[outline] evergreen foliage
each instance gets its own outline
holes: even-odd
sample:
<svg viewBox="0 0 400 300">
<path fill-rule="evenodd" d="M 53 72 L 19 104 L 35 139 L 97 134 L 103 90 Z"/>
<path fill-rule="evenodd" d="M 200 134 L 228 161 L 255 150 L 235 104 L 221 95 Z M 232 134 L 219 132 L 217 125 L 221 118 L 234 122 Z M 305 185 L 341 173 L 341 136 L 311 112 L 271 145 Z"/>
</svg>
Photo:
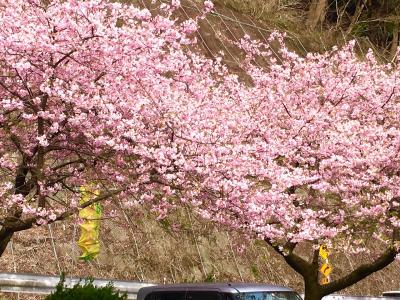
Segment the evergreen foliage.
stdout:
<svg viewBox="0 0 400 300">
<path fill-rule="evenodd" d="M 127 299 L 127 294 L 125 293 L 121 295 L 115 289 L 111 283 L 110 283 L 103 287 L 96 287 L 93 283 L 93 279 L 90 278 L 85 280 L 84 284 L 79 283 L 75 284 L 72 288 L 68 288 L 65 284 L 65 275 L 63 274 L 60 279 L 55 292 L 45 298 L 45 300 L 123 300 Z"/>
</svg>

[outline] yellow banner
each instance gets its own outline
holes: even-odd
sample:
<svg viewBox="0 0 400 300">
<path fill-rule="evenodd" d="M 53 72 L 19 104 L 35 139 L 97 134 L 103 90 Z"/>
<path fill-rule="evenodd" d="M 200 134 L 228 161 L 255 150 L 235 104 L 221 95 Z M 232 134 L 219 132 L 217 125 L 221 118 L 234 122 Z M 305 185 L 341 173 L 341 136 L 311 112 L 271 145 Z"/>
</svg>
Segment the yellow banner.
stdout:
<svg viewBox="0 0 400 300">
<path fill-rule="evenodd" d="M 330 253 L 326 245 L 321 245 L 319 249 L 319 255 L 322 259 L 326 260 L 328 257 Z"/>
<path fill-rule="evenodd" d="M 332 271 L 333 269 L 332 265 L 328 263 L 324 263 L 321 267 L 319 271 L 326 277 L 328 277 Z"/>
<path fill-rule="evenodd" d="M 82 254 L 79 258 L 83 260 L 88 261 L 93 259 L 99 254 L 100 250 L 100 242 L 99 238 L 100 232 L 100 220 L 102 215 L 102 211 L 100 203 L 95 203 L 83 209 L 79 213 L 79 217 L 84 221 L 80 226 L 81 230 L 81 234 L 78 242 L 78 246 L 82 249 Z M 88 186 L 83 186 L 80 188 L 81 196 L 80 205 L 94 198 L 99 195 L 99 191 L 92 188 Z"/>
<path fill-rule="evenodd" d="M 321 277 L 320 284 L 323 285 L 328 284 L 330 281 L 331 280 L 327 277 L 323 277 L 322 279 Z"/>
</svg>

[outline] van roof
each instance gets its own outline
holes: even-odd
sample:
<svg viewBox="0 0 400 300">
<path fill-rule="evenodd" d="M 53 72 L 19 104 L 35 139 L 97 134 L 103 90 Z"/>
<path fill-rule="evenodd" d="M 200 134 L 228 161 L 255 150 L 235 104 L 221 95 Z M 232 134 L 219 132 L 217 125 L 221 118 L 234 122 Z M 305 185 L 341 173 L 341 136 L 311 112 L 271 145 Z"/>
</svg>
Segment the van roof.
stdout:
<svg viewBox="0 0 400 300">
<path fill-rule="evenodd" d="M 231 294 L 250 292 L 294 292 L 290 288 L 278 285 L 274 285 L 251 283 L 189 283 L 191 284 L 186 283 L 184 284 L 174 284 L 158 285 L 141 288 L 138 293 L 138 300 L 142 300 L 149 294 L 153 292 L 162 291 L 217 291 L 225 293 L 233 293 Z"/>
</svg>

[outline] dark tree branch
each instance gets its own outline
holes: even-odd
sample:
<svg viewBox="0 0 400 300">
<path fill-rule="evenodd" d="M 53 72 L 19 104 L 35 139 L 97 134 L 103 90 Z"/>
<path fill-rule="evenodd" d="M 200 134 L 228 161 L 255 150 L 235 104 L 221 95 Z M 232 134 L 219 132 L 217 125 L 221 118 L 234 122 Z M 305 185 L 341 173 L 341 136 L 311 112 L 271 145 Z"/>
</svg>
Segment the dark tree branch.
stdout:
<svg viewBox="0 0 400 300">
<path fill-rule="evenodd" d="M 45 207 L 45 198 L 42 194 L 41 191 L 41 187 L 39 183 L 43 181 L 43 171 L 45 159 L 45 151 L 43 146 L 39 144 L 38 145 L 37 161 L 35 179 L 37 186 L 38 202 L 38 206 L 41 207 Z M 37 124 L 37 130 L 38 136 L 42 136 L 45 132 L 45 126 L 44 121 L 42 117 L 38 117 Z M 45 111 L 47 104 L 47 103 L 49 96 L 45 93 L 41 98 L 40 107 L 42 111 Z"/>
<path fill-rule="evenodd" d="M 3 88 L 9 93 L 15 97 L 20 99 L 23 100 L 24 100 L 24 98 L 16 92 L 11 90 L 10 88 L 5 85 L 6 84 L 1 81 L 0 82 L 0 86 Z"/>
<path fill-rule="evenodd" d="M 72 164 L 75 164 L 84 163 L 84 160 L 81 158 L 78 159 L 69 161 L 67 161 L 65 162 L 53 167 L 52 170 L 53 171 L 55 171 L 59 169 L 63 168 Z"/>
<path fill-rule="evenodd" d="M 76 49 L 72 50 L 65 54 L 64 55 L 63 57 L 53 64 L 51 64 L 51 67 L 56 68 L 57 68 L 57 66 L 61 64 L 65 59 L 70 58 L 73 53 L 77 51 L 75 50 Z"/>
<path fill-rule="evenodd" d="M 92 199 L 74 208 L 71 208 L 63 213 L 57 216 L 54 221 L 51 220 L 47 223 L 52 223 L 63 220 L 71 216 L 76 213 L 81 209 L 83 209 L 93 204 L 116 195 L 126 189 L 118 189 L 108 192 L 109 193 L 104 193 L 95 198 Z M 5 223 L 5 227 L 2 229 L 6 228 L 8 232 L 12 233 L 29 229 L 33 227 L 37 222 L 40 218 L 36 216 L 34 217 L 28 218 L 24 220 L 17 219 L 13 218 L 6 219 Z M 0 230 L 0 242 L 2 236 Z"/>
<path fill-rule="evenodd" d="M 10 229 L 9 224 L 16 222 L 20 222 L 20 220 L 22 213 L 21 209 L 16 206 L 11 208 L 11 212 L 10 216 L 5 218 L 1 225 L 2 225 L 0 232 L 0 257 L 4 252 L 14 233 L 14 231 Z M 26 181 L 26 177 L 29 171 L 25 157 L 23 157 L 23 160 L 17 170 L 17 174 L 15 176 L 14 190 L 14 194 L 18 195 L 23 195 L 24 197 L 29 194 L 31 187 L 27 186 Z"/>
<path fill-rule="evenodd" d="M 296 244 L 292 243 L 288 243 L 284 246 L 287 246 L 281 250 L 279 246 L 273 243 L 270 240 L 266 239 L 264 240 L 279 254 L 283 257 L 286 262 L 287 263 L 298 273 L 304 277 L 306 274 L 307 270 L 309 270 L 311 266 L 312 265 L 299 256 L 294 253 L 293 254 L 294 247 L 295 249 Z M 289 252 L 287 254 L 285 250 Z"/>
<path fill-rule="evenodd" d="M 341 290 L 354 284 L 365 278 L 373 273 L 378 271 L 382 269 L 394 261 L 396 256 L 399 253 L 392 247 L 390 247 L 379 257 L 374 261 L 368 264 L 363 264 L 353 271 L 346 276 L 343 277 L 328 284 L 321 286 L 322 294 L 327 295 L 337 291 Z"/>
<path fill-rule="evenodd" d="M 7 228 L 3 226 L 0 231 L 0 258 L 4 251 L 6 250 L 7 246 L 11 239 L 13 235 L 13 232 L 10 232 Z"/>
<path fill-rule="evenodd" d="M 391 92 L 391 93 L 388 98 L 381 107 L 383 109 L 385 106 L 391 99 L 394 94 L 395 90 L 395 88 L 394 86 Z"/>
</svg>

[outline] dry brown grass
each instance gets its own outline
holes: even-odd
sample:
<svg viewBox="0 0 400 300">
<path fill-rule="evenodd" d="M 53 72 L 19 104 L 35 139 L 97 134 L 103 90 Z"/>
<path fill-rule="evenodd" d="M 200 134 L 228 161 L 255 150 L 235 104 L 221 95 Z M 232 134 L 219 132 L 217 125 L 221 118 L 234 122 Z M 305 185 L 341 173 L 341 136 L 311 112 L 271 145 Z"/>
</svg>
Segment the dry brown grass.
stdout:
<svg viewBox="0 0 400 300">
<path fill-rule="evenodd" d="M 297 21 L 299 16 L 304 14 L 304 1 L 296 0 L 217 0 L 215 2 L 223 5 L 242 13 L 250 14 L 253 18 L 270 22 L 272 18 L 280 17 L 287 20 L 293 21 Z"/>
<path fill-rule="evenodd" d="M 241 14 L 250 16 L 251 18 L 260 22 L 260 25 L 271 29 L 275 29 L 287 33 L 289 43 L 292 49 L 303 54 L 305 51 L 320 52 L 329 50 L 336 45 L 342 45 L 350 40 L 355 39 L 357 43 L 357 48 L 360 55 L 364 55 L 370 47 L 382 62 L 387 62 L 389 58 L 387 56 L 387 49 L 383 49 L 376 46 L 366 37 L 358 36 L 357 34 L 349 32 L 334 25 L 327 27 L 329 25 L 320 26 L 314 30 L 309 30 L 306 25 L 308 6 L 308 1 L 300 0 L 214 0 L 219 5 L 235 11 Z"/>
<path fill-rule="evenodd" d="M 77 260 L 80 253 L 76 243 L 79 234 L 78 229 L 72 222 L 56 224 L 52 227 L 55 238 L 55 250 L 52 246 L 50 233 L 47 227 L 38 228 L 16 235 L 13 241 L 14 256 L 10 248 L 0 260 L 0 272 L 24 272 L 42 274 L 59 274 L 58 264 L 61 270 L 72 276 L 127 279 L 161 283 L 211 281 L 238 281 L 275 283 L 289 286 L 299 291 L 303 289 L 302 280 L 274 251 L 262 242 L 244 240 L 241 236 L 197 219 L 185 210 L 161 222 L 155 220 L 153 216 L 141 210 L 128 214 L 128 220 L 122 215 L 116 218 L 103 221 L 101 230 L 102 246 L 102 253 L 93 262 L 84 262 Z M 385 290 L 397 289 L 397 277 L 400 272 L 400 263 L 395 263 L 382 271 L 378 272 L 360 283 L 344 291 L 345 294 L 360 295 L 378 295 Z M 346 253 L 333 253 L 331 260 L 334 267 L 333 277 L 346 273 L 354 267 L 371 259 L 371 255 L 350 255 Z M 308 252 L 307 244 L 298 249 L 300 254 L 305 257 Z M 177 231 L 171 230 L 171 224 L 178 222 L 182 225 Z M 245 247 L 243 252 L 236 251 L 243 242 Z M 379 253 L 378 245 L 375 245 L 374 254 Z M 20 299 L 34 299 L 25 295 Z M 5 295 L 7 299 L 11 296 Z"/>
</svg>

